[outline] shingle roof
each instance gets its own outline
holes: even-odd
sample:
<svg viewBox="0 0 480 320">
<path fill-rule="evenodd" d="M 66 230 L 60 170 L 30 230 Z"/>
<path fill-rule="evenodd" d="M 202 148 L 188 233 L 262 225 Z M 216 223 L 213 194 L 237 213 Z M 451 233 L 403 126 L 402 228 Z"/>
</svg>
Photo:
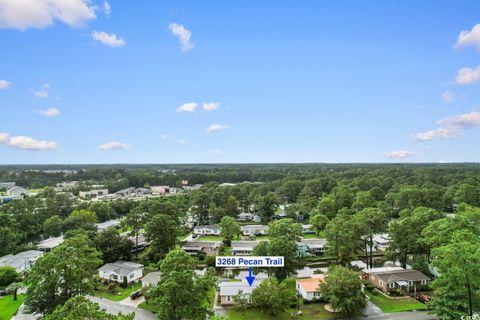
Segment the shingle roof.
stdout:
<svg viewBox="0 0 480 320">
<path fill-rule="evenodd" d="M 223 282 L 218 285 L 220 290 L 219 295 L 222 296 L 234 296 L 238 295 L 241 290 L 243 294 L 251 294 L 253 290 L 254 289 L 259 285 L 260 281 L 255 281 L 252 286 L 249 286 L 249 284 L 243 281 L 225 281 L 227 282 Z"/>
<path fill-rule="evenodd" d="M 401 281 L 415 281 L 430 280 L 430 278 L 421 272 L 417 270 L 410 269 L 396 268 L 390 268 L 390 270 L 382 270 L 365 272 L 376 276 L 386 283 L 389 283 Z"/>
<path fill-rule="evenodd" d="M 313 275 L 312 277 L 303 279 L 297 279 L 296 282 L 307 292 L 315 292 L 319 290 L 319 284 L 325 281 L 325 279 L 324 275 Z"/>
<path fill-rule="evenodd" d="M 118 262 L 105 264 L 105 265 L 98 269 L 99 271 L 108 272 L 113 272 L 121 276 L 127 276 L 132 272 L 138 269 L 142 269 L 144 267 L 142 264 L 132 263 L 134 262 L 116 261 Z"/>
</svg>

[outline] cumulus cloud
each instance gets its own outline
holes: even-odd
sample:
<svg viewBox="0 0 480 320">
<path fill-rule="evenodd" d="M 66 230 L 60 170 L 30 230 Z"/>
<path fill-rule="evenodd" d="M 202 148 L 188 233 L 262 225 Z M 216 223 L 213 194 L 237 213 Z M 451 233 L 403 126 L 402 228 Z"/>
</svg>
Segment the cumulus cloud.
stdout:
<svg viewBox="0 0 480 320">
<path fill-rule="evenodd" d="M 38 113 L 46 117 L 54 117 L 60 115 L 60 111 L 56 108 L 52 107 L 54 108 L 51 108 L 43 110 L 39 110 Z"/>
<path fill-rule="evenodd" d="M 11 83 L 9 81 L 2 79 L 0 79 L 0 90 L 7 89 L 11 86 Z"/>
<path fill-rule="evenodd" d="M 110 6 L 109 2 L 105 1 L 103 3 L 103 9 L 104 13 L 108 16 L 110 16 L 111 12 L 111 4 Z"/>
<path fill-rule="evenodd" d="M 475 24 L 470 31 L 467 30 L 461 31 L 457 39 L 457 42 L 455 43 L 455 47 L 460 47 L 473 46 L 480 50 L 480 24 Z"/>
<path fill-rule="evenodd" d="M 124 150 L 130 148 L 130 145 L 116 141 L 112 141 L 98 146 L 98 149 L 103 150 L 109 151 L 110 150 Z"/>
<path fill-rule="evenodd" d="M 186 103 L 182 105 L 176 109 L 176 112 L 180 113 L 191 112 L 195 112 L 198 106 L 198 104 L 194 102 L 189 102 L 191 103 Z"/>
<path fill-rule="evenodd" d="M 220 155 L 221 154 L 221 150 L 213 150 L 210 152 L 214 155 Z"/>
<path fill-rule="evenodd" d="M 220 105 L 220 103 L 216 102 L 204 102 L 202 106 L 203 106 L 203 110 L 207 112 L 210 112 L 218 109 Z"/>
<path fill-rule="evenodd" d="M 456 97 L 454 93 L 448 90 L 442 93 L 442 98 L 445 102 L 450 103 L 454 101 Z"/>
<path fill-rule="evenodd" d="M 122 47 L 126 45 L 126 43 L 123 38 L 119 38 L 116 34 L 111 33 L 111 34 L 102 31 L 100 32 L 94 31 L 90 34 L 94 40 L 106 45 L 110 47 Z"/>
<path fill-rule="evenodd" d="M 34 92 L 34 94 L 36 97 L 43 98 L 48 98 L 49 94 L 50 86 L 48 83 L 44 83 L 41 88 L 40 90 Z"/>
<path fill-rule="evenodd" d="M 93 5 L 91 0 L 0 0 L 0 28 L 11 28 L 23 30 L 30 28 L 45 28 L 53 25 L 55 21 L 60 21 L 72 27 L 80 27 L 85 25 L 88 21 L 96 18 L 96 13 L 97 7 Z"/>
<path fill-rule="evenodd" d="M 480 66 L 475 67 L 477 68 L 463 68 L 458 71 L 455 77 L 455 82 L 460 85 L 474 84 L 480 80 Z"/>
<path fill-rule="evenodd" d="M 25 150 L 41 151 L 52 150 L 58 149 L 58 144 L 52 141 L 38 140 L 32 138 L 27 136 L 12 136 L 7 133 L 0 133 L 0 144 L 14 148 Z"/>
<path fill-rule="evenodd" d="M 430 141 L 439 138 L 445 139 L 446 138 L 456 138 L 463 134 L 463 130 L 478 127 L 480 127 L 480 112 L 474 112 L 467 113 L 449 117 L 437 121 L 439 128 L 425 132 L 419 133 L 415 135 L 415 139 L 419 141 Z"/>
<path fill-rule="evenodd" d="M 393 151 L 386 153 L 386 156 L 391 159 L 402 159 L 414 157 L 416 156 L 416 153 L 411 151 L 400 150 L 396 150 L 394 151 Z"/>
<path fill-rule="evenodd" d="M 181 46 L 182 51 L 186 52 L 194 48 L 194 43 L 190 41 L 190 39 L 192 35 L 192 33 L 181 24 L 175 23 L 171 23 L 168 28 L 172 33 L 174 35 L 178 38 L 182 46 L 182 48 Z"/>
<path fill-rule="evenodd" d="M 188 142 L 184 139 L 180 139 L 176 141 L 178 142 L 177 143 L 181 144 L 185 144 Z"/>
<path fill-rule="evenodd" d="M 169 134 L 162 134 L 158 136 L 157 135 L 156 139 L 165 140 L 172 138 L 173 136 Z"/>
<path fill-rule="evenodd" d="M 212 133 L 218 133 L 227 129 L 229 127 L 226 125 L 216 124 L 212 124 L 207 128 L 207 132 Z"/>
</svg>

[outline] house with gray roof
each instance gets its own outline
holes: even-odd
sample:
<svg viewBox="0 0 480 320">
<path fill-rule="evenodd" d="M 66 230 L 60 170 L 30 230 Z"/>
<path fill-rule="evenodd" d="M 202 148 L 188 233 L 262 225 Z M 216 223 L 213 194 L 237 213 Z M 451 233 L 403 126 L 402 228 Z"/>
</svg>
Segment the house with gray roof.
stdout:
<svg viewBox="0 0 480 320">
<path fill-rule="evenodd" d="M 146 275 L 141 279 L 142 285 L 142 287 L 155 286 L 157 285 L 160 280 L 161 274 L 160 276 L 160 271 L 154 271 L 156 272 L 151 272 Z"/>
<path fill-rule="evenodd" d="M 405 294 L 409 294 L 412 290 L 415 294 L 418 290 L 426 290 L 431 279 L 420 271 L 412 269 L 406 269 L 399 267 L 381 267 L 379 268 L 363 269 L 363 278 L 369 281 L 379 289 L 386 293 L 389 292 L 399 290 Z"/>
<path fill-rule="evenodd" d="M 231 251 L 232 255 L 248 256 L 252 254 L 252 252 L 256 246 L 261 242 L 259 241 L 232 241 L 231 244 Z"/>
<path fill-rule="evenodd" d="M 116 220 L 110 220 L 100 223 L 96 223 L 97 230 L 100 231 L 104 230 L 110 227 L 116 227 L 120 225 L 120 220 L 118 219 Z"/>
<path fill-rule="evenodd" d="M 244 236 L 253 236 L 266 235 L 268 231 L 268 225 L 243 225 L 245 226 L 241 226 L 241 231 Z"/>
<path fill-rule="evenodd" d="M 123 261 L 117 261 L 117 262 L 105 264 L 105 265 L 98 269 L 100 278 L 108 280 L 115 281 L 122 284 L 125 280 L 129 283 L 137 281 L 143 276 L 143 272 L 144 266 L 136 263 Z"/>
<path fill-rule="evenodd" d="M 25 188 L 18 186 L 16 186 L 11 188 L 6 191 L 7 195 L 10 196 L 17 197 L 26 196 L 30 195 L 30 192 Z"/>
<path fill-rule="evenodd" d="M 37 248 L 39 250 L 46 252 L 53 250 L 53 248 L 54 248 L 58 246 L 64 242 L 64 239 L 63 234 L 62 236 L 56 237 L 52 237 L 44 240 L 38 243 Z"/>
<path fill-rule="evenodd" d="M 221 305 L 224 306 L 234 305 L 237 303 L 236 299 L 240 293 L 244 294 L 247 299 L 248 303 L 252 303 L 251 297 L 253 290 L 261 283 L 261 279 L 256 279 L 251 287 L 245 280 L 240 281 L 227 281 L 221 282 L 218 286 L 218 295 Z"/>
<path fill-rule="evenodd" d="M 180 248 L 183 250 L 188 253 L 192 255 L 194 255 L 198 254 L 198 252 L 202 251 L 207 255 L 214 255 L 216 254 L 219 247 L 221 246 L 222 242 L 220 241 L 188 241 Z"/>
<path fill-rule="evenodd" d="M 220 227 L 217 225 L 207 225 L 203 226 L 198 226 L 194 227 L 193 234 L 196 235 L 216 235 L 214 236 L 220 235 Z"/>
<path fill-rule="evenodd" d="M 14 255 L 10 254 L 2 257 L 0 257 L 0 267 L 11 267 L 15 268 L 18 273 L 22 273 L 30 270 L 38 259 L 45 253 L 43 251 L 33 250 L 29 250 L 27 251 L 21 252 Z"/>
</svg>

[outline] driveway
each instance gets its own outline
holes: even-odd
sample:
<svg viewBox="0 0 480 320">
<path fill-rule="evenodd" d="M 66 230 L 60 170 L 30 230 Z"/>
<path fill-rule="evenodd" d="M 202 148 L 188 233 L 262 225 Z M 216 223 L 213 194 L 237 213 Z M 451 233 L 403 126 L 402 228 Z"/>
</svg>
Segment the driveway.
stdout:
<svg viewBox="0 0 480 320">
<path fill-rule="evenodd" d="M 108 313 L 115 314 L 121 313 L 124 314 L 135 313 L 134 320 L 157 320 L 156 315 L 149 311 L 131 306 L 120 303 L 122 302 L 117 302 L 93 296 L 87 296 L 88 299 L 99 304 L 101 309 L 105 309 Z"/>
<path fill-rule="evenodd" d="M 136 299 L 132 299 L 129 297 L 119 302 L 121 304 L 132 307 L 137 308 L 141 303 L 145 301 L 145 297 L 143 296 L 140 297 Z"/>
</svg>

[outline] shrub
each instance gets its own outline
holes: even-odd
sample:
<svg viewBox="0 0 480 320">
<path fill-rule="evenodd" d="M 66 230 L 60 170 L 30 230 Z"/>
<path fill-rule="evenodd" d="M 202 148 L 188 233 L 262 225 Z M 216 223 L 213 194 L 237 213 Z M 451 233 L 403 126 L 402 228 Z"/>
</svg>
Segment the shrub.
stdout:
<svg viewBox="0 0 480 320">
<path fill-rule="evenodd" d="M 15 268 L 11 267 L 0 267 L 0 286 L 7 286 L 14 282 L 18 281 L 18 273 L 17 273 Z"/>
</svg>

